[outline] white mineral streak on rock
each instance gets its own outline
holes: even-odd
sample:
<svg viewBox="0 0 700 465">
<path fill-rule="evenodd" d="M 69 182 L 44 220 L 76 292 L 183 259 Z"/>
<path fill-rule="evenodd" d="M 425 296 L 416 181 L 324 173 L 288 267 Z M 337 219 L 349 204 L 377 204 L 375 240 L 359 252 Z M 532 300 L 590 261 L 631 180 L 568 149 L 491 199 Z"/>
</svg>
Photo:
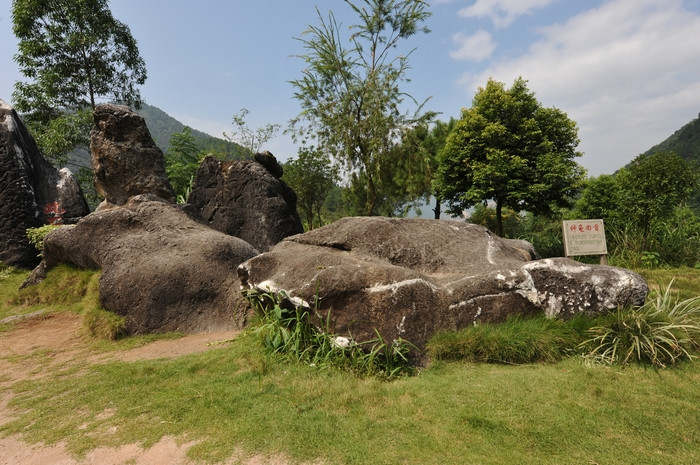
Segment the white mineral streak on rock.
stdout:
<svg viewBox="0 0 700 465">
<path fill-rule="evenodd" d="M 520 268 L 528 271 L 536 269 L 548 269 L 556 271 L 568 276 L 584 272 L 590 270 L 590 266 L 586 265 L 581 265 L 557 263 L 549 259 L 541 259 L 543 260 L 533 261 L 525 264 Z"/>
<path fill-rule="evenodd" d="M 276 294 L 283 291 L 287 298 L 294 306 L 298 307 L 302 307 L 311 308 L 308 302 L 299 297 L 295 297 L 290 295 L 287 291 L 278 287 L 273 281 L 269 280 L 264 280 L 253 287 L 262 292 L 268 292 L 274 294 Z"/>
<path fill-rule="evenodd" d="M 437 287 L 431 283 L 423 279 L 419 278 L 415 278 L 389 284 L 377 284 L 372 287 L 366 289 L 367 292 L 373 293 L 390 291 L 394 293 L 401 287 L 413 285 L 418 284 L 422 284 L 430 288 L 434 292 L 438 291 Z"/>
<path fill-rule="evenodd" d="M 449 305 L 448 310 L 455 310 L 466 306 L 478 301 L 489 298 L 506 296 L 512 294 L 511 292 L 503 292 L 495 294 L 487 294 L 478 296 L 462 301 Z"/>
<path fill-rule="evenodd" d="M 494 239 L 494 238 L 491 234 L 487 232 L 488 239 L 487 250 L 487 259 L 491 265 L 496 265 L 496 264 L 493 258 L 493 254 L 495 250 Z"/>
<path fill-rule="evenodd" d="M 473 321 L 473 325 L 476 326 L 477 324 L 477 320 L 479 316 L 480 316 L 482 312 L 482 308 L 480 307 L 478 307 L 478 309 L 474 317 Z"/>
<path fill-rule="evenodd" d="M 401 320 L 401 321 L 396 327 L 399 333 L 405 333 L 404 325 L 406 318 L 406 316 L 404 315 Z"/>
<path fill-rule="evenodd" d="M 532 304 L 537 305 L 541 304 L 538 293 L 531 275 L 526 272 L 523 280 L 515 285 L 516 290 L 515 292 L 529 300 Z"/>
</svg>

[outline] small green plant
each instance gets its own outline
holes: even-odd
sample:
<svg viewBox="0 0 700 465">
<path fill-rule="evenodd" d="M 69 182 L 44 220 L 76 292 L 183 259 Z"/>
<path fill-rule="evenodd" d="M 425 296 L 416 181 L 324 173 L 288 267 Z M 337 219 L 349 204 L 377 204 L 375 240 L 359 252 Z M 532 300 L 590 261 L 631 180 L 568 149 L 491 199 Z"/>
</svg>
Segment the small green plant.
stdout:
<svg viewBox="0 0 700 465">
<path fill-rule="evenodd" d="M 84 329 L 90 336 L 101 339 L 110 340 L 115 340 L 126 335 L 127 331 L 126 322 L 125 318 L 101 308 L 93 307 L 83 311 L 82 316 L 82 324 Z"/>
<path fill-rule="evenodd" d="M 666 367 L 682 360 L 691 360 L 700 348 L 700 296 L 679 301 L 671 291 L 672 281 L 665 289 L 656 292 L 656 298 L 648 301 L 642 306 L 629 309 L 619 309 L 611 315 L 606 324 L 589 329 L 590 338 L 582 343 L 581 347 L 587 349 L 586 359 L 592 363 L 615 364 L 627 365 L 631 363 L 637 363 L 659 367 Z"/>
<path fill-rule="evenodd" d="M 320 319 L 320 326 L 314 324 L 310 310 L 302 305 L 294 305 L 285 293 L 261 292 L 252 290 L 245 292 L 245 296 L 260 316 L 260 321 L 252 332 L 261 339 L 264 347 L 273 353 L 285 354 L 298 362 L 302 362 L 321 367 L 331 366 L 345 369 L 359 375 L 375 375 L 390 379 L 413 372 L 416 368 L 410 363 L 408 353 L 415 348 L 410 342 L 399 338 L 388 344 L 375 329 L 376 338 L 368 341 L 358 342 L 351 337 L 338 336 L 333 333 L 332 320 L 330 310 L 325 318 Z M 317 294 L 315 314 L 319 314 L 318 307 L 320 300 Z"/>
<path fill-rule="evenodd" d="M 48 224 L 43 226 L 35 228 L 29 228 L 26 230 L 26 234 L 29 241 L 36 249 L 39 253 L 39 257 L 42 255 L 45 237 L 52 231 L 62 225 Z"/>
<path fill-rule="evenodd" d="M 660 258 L 660 254 L 657 252 L 647 251 L 643 251 L 641 255 L 641 260 L 645 267 L 652 269 L 654 268 L 658 268 L 661 262 Z"/>
</svg>

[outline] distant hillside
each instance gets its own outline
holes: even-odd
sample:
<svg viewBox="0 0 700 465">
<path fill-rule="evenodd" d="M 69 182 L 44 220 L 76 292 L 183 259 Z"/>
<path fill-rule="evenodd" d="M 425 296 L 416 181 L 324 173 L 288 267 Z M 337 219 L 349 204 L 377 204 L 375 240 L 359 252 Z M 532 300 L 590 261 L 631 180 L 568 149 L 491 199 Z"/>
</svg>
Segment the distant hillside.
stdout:
<svg viewBox="0 0 700 465">
<path fill-rule="evenodd" d="M 693 161 L 700 165 L 700 114 L 699 117 L 691 121 L 675 132 L 664 141 L 654 146 L 644 153 L 645 155 L 665 151 L 672 151 L 679 155 L 688 161 Z"/>
<path fill-rule="evenodd" d="M 695 164 L 700 168 L 700 113 L 698 117 L 691 121 L 675 132 L 665 140 L 649 149 L 644 155 L 648 155 L 659 152 L 674 152 L 685 160 Z M 694 210 L 700 214 L 700 191 L 698 191 L 690 201 L 690 205 Z"/>
<path fill-rule="evenodd" d="M 158 108 L 144 103 L 141 109 L 137 111 L 144 118 L 154 140 L 158 146 L 164 152 L 168 151 L 171 135 L 184 131 L 185 125 Z M 232 142 L 216 137 L 210 135 L 192 128 L 191 134 L 195 137 L 197 144 L 202 150 L 215 151 L 225 154 L 226 158 L 236 159 L 245 157 L 247 150 L 241 146 Z"/>
<path fill-rule="evenodd" d="M 158 147 L 165 153 L 169 147 L 171 136 L 184 130 L 185 125 L 158 108 L 144 103 L 141 109 L 137 111 L 144 119 L 153 139 Z M 238 159 L 245 158 L 247 151 L 244 147 L 232 142 L 212 136 L 192 128 L 191 134 L 195 137 L 197 145 L 200 149 L 223 154 L 226 159 Z M 89 167 L 90 154 L 85 150 L 77 150 L 69 155 L 68 167 L 75 173 L 80 169 Z"/>
</svg>

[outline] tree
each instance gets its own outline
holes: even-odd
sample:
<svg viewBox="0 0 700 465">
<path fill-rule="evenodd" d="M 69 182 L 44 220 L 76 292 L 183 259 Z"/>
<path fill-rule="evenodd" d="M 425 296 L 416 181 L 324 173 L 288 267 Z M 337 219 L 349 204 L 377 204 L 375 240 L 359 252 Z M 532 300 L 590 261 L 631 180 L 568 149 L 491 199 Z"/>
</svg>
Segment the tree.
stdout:
<svg viewBox="0 0 700 465">
<path fill-rule="evenodd" d="M 672 152 L 656 152 L 649 155 L 641 155 L 637 157 L 628 165 L 620 170 L 616 176 L 620 192 L 620 202 L 618 208 L 622 217 L 633 223 L 641 230 L 643 241 L 643 250 L 647 250 L 651 228 L 655 222 L 671 216 L 676 208 L 687 202 L 700 186 L 700 172 L 697 167 L 688 162 L 678 155 Z"/>
<path fill-rule="evenodd" d="M 32 82 L 16 82 L 13 98 L 16 109 L 24 114 L 25 120 L 35 133 L 54 132 L 48 138 L 54 142 L 43 146 L 61 153 L 47 153 L 59 157 L 77 145 L 88 145 L 89 127 L 85 128 L 85 118 L 75 120 L 74 114 L 80 110 L 93 109 L 100 98 L 109 98 L 115 101 L 139 107 L 141 100 L 137 86 L 146 82 L 146 67 L 128 27 L 113 17 L 106 0 L 14 0 L 12 6 L 13 32 L 19 40 L 18 46 L 19 52 L 14 57 L 23 75 Z M 83 124 L 62 142 L 56 140 L 61 125 L 75 125 L 76 121 Z M 64 118 L 67 122 L 55 122 Z"/>
<path fill-rule="evenodd" d="M 191 128 L 185 127 L 181 133 L 173 133 L 170 139 L 170 145 L 164 156 L 166 171 L 171 184 L 177 196 L 178 203 L 185 203 L 189 195 L 194 178 L 201 161 L 201 152 L 196 143 L 196 139 L 191 133 Z"/>
<path fill-rule="evenodd" d="M 313 229 L 314 220 L 318 219 L 319 226 L 323 222 L 321 212 L 328 193 L 334 187 L 337 180 L 337 174 L 328 157 L 320 151 L 313 148 L 305 148 L 299 150 L 297 159 L 291 159 L 285 164 L 283 179 L 297 193 L 297 206 L 301 211 L 309 230 Z"/>
<path fill-rule="evenodd" d="M 497 234 L 503 236 L 502 212 L 505 206 L 516 212 L 525 210 L 535 214 L 551 215 L 557 208 L 569 206 L 572 198 L 584 179 L 585 171 L 574 159 L 582 154 L 575 150 L 579 142 L 576 124 L 563 112 L 555 108 L 544 108 L 527 88 L 525 79 L 517 78 L 510 89 L 506 89 L 504 84 L 490 79 L 485 87 L 478 90 L 469 109 L 464 109 L 439 156 L 439 166 L 436 184 L 439 193 L 448 203 L 450 213 L 457 214 L 477 204 L 493 200 L 496 206 Z"/>
<path fill-rule="evenodd" d="M 330 155 L 350 172 L 359 170 L 356 176 L 366 184 L 366 215 L 376 214 L 379 176 L 383 169 L 392 168 L 387 159 L 402 129 L 433 116 L 429 114 L 420 115 L 421 106 L 412 117 L 400 111 L 404 98 L 410 97 L 399 89 L 401 82 L 405 81 L 410 53 L 392 55 L 400 42 L 419 32 L 429 33 L 428 28 L 419 26 L 430 16 L 427 3 L 420 0 L 365 0 L 359 2 L 345 1 L 359 17 L 359 23 L 350 28 L 349 48 L 344 45 L 340 27 L 331 11 L 326 21 L 317 9 L 320 25 L 309 27 L 299 39 L 307 53 L 300 56 L 307 65 L 302 77 L 291 82 L 295 89 L 295 97 L 300 103 L 302 112 L 289 123 L 295 140 L 307 141 L 313 139 L 319 148 Z"/>
<path fill-rule="evenodd" d="M 415 199 L 421 199 L 428 203 L 432 197 L 434 201 L 433 211 L 435 220 L 441 217 L 441 199 L 438 192 L 434 187 L 434 181 L 438 168 L 438 153 L 444 147 L 447 136 L 454 126 L 455 118 L 450 118 L 449 122 L 433 121 L 432 128 L 427 124 L 422 124 L 407 129 L 402 136 L 398 149 L 401 153 L 397 158 L 397 171 L 395 175 L 396 184 L 401 186 Z"/>
<path fill-rule="evenodd" d="M 260 151 L 263 145 L 273 138 L 274 136 L 281 127 L 281 125 L 276 123 L 269 123 L 264 126 L 259 128 L 254 131 L 248 127 L 245 121 L 245 117 L 249 114 L 249 110 L 242 108 L 239 113 L 233 116 L 232 123 L 236 128 L 232 133 L 228 133 L 224 132 L 224 137 L 231 142 L 239 144 L 248 150 L 251 156 Z"/>
</svg>

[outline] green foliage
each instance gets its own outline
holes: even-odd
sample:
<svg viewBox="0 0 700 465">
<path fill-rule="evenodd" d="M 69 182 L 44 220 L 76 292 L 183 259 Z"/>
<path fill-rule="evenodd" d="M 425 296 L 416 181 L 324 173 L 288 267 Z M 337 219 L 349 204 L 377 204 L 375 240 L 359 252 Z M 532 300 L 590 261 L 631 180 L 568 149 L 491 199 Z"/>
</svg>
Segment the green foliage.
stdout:
<svg viewBox="0 0 700 465">
<path fill-rule="evenodd" d="M 643 249 L 646 250 L 649 243 L 651 230 L 654 224 L 669 217 L 677 206 L 687 202 L 700 185 L 700 171 L 693 165 L 674 153 L 657 152 L 650 155 L 640 155 L 624 168 L 620 170 L 616 177 L 620 190 L 620 196 L 618 210 L 620 217 L 626 221 L 631 221 L 641 230 L 643 241 Z"/>
<path fill-rule="evenodd" d="M 485 227 L 493 232 L 497 232 L 497 216 L 495 208 L 480 203 L 474 206 L 474 210 L 469 217 L 468 221 L 473 224 L 477 224 Z M 503 230 L 502 237 L 515 237 L 520 229 L 523 218 L 516 212 L 506 206 L 501 213 L 501 218 Z"/>
<path fill-rule="evenodd" d="M 126 335 L 127 333 L 126 319 L 122 316 L 116 314 L 105 310 L 99 307 L 93 307 L 83 311 L 82 316 L 82 323 L 83 327 L 89 335 L 95 338 L 109 340 L 115 340 Z"/>
<path fill-rule="evenodd" d="M 311 148 L 300 148 L 297 158 L 288 160 L 284 167 L 283 180 L 297 193 L 297 208 L 305 222 L 307 231 L 313 229 L 315 221 L 319 225 L 323 225 L 322 209 L 328 194 L 338 180 L 337 172 L 328 157 L 318 150 Z"/>
<path fill-rule="evenodd" d="M 56 228 L 61 227 L 61 225 L 48 224 L 43 226 L 35 228 L 28 228 L 26 231 L 27 239 L 28 237 L 30 243 L 34 246 L 36 250 L 40 252 L 40 257 L 43 250 L 44 240 L 47 235 Z"/>
<path fill-rule="evenodd" d="M 91 109 L 84 109 L 76 112 L 64 112 L 45 123 L 33 120 L 28 120 L 28 128 L 33 135 L 36 142 L 43 154 L 53 165 L 58 167 L 65 166 L 69 158 L 69 152 L 77 148 L 89 149 L 89 136 L 93 121 Z"/>
<path fill-rule="evenodd" d="M 547 318 L 542 315 L 530 318 L 516 317 L 509 318 L 505 323 L 477 325 L 457 331 L 438 333 L 430 339 L 426 346 L 426 350 L 430 358 L 436 360 L 460 360 L 477 363 L 525 364 L 534 363 L 553 363 L 576 353 L 577 346 L 581 343 L 584 331 L 593 324 L 591 318 L 580 316 L 568 321 Z"/>
<path fill-rule="evenodd" d="M 672 282 L 668 284 L 667 289 L 657 292 L 655 299 L 648 300 L 643 306 L 630 309 L 619 309 L 614 313 L 606 324 L 589 329 L 590 338 L 581 344 L 587 351 L 586 359 L 595 363 L 627 365 L 631 363 L 638 363 L 663 368 L 683 360 L 691 360 L 700 348 L 700 296 L 679 301 L 671 291 Z"/>
<path fill-rule="evenodd" d="M 179 203 L 186 203 L 195 176 L 204 154 L 199 149 L 189 127 L 185 127 L 181 133 L 175 133 L 171 137 L 168 151 L 164 154 L 164 158 L 166 170 L 169 180 L 177 197 Z"/>
<path fill-rule="evenodd" d="M 407 341 L 400 339 L 387 343 L 377 331 L 375 339 L 359 343 L 351 338 L 339 337 L 333 334 L 331 315 L 330 311 L 324 320 L 320 320 L 321 328 L 316 325 L 310 310 L 302 305 L 293 305 L 286 293 L 265 293 L 249 290 L 244 295 L 262 318 L 253 332 L 261 339 L 264 347 L 271 352 L 290 356 L 293 360 L 321 367 L 337 367 L 349 370 L 361 376 L 372 375 L 390 379 L 411 373 L 415 370 L 408 359 L 408 352 L 415 347 Z"/>
<path fill-rule="evenodd" d="M 504 84 L 490 79 L 485 87 L 478 90 L 469 109 L 464 109 L 439 156 L 440 165 L 436 181 L 438 192 L 448 202 L 451 213 L 457 214 L 477 204 L 490 200 L 495 201 L 498 223 L 496 234 L 503 235 L 501 219 L 502 208 L 507 207 L 516 212 L 525 210 L 537 214 L 547 215 L 562 207 L 567 207 L 583 181 L 584 169 L 573 160 L 582 155 L 575 150 L 579 142 L 577 126 L 565 113 L 555 108 L 544 108 L 527 88 L 525 79 L 518 78 L 510 89 L 505 89 Z"/>
<path fill-rule="evenodd" d="M 94 109 L 98 99 L 105 98 L 139 106 L 141 98 L 137 86 L 146 81 L 146 67 L 128 27 L 113 17 L 106 0 L 14 0 L 12 6 L 13 31 L 19 41 L 18 46 L 19 52 L 14 56 L 21 73 L 32 82 L 16 82 L 13 97 L 15 108 L 22 113 L 49 156 L 60 157 L 66 154 L 72 144 L 85 145 L 89 136 L 84 131 L 84 113 L 73 114 L 81 110 Z"/>
<path fill-rule="evenodd" d="M 262 127 L 253 130 L 246 125 L 245 117 L 249 114 L 249 110 L 242 108 L 232 119 L 232 123 L 236 129 L 230 133 L 224 133 L 224 136 L 228 141 L 237 143 L 245 149 L 251 155 L 261 151 L 263 146 L 274 137 L 281 127 L 281 125 L 276 123 L 269 123 Z"/>
<path fill-rule="evenodd" d="M 700 183 L 700 170 L 673 153 L 656 152 L 650 155 L 641 155 L 614 176 L 605 175 L 589 179 L 572 213 L 579 218 L 604 219 L 606 229 L 606 237 L 611 263 L 625 267 L 694 266 L 700 262 L 700 219 L 686 204 Z"/>
<path fill-rule="evenodd" d="M 329 154 L 347 169 L 348 173 L 354 172 L 366 188 L 364 214 L 376 214 L 380 192 L 380 175 L 386 170 L 393 171 L 395 166 L 392 155 L 402 128 L 429 120 L 433 114 L 420 115 L 420 107 L 413 116 L 402 113 L 401 108 L 406 94 L 400 90 L 400 84 L 406 80 L 410 52 L 393 55 L 400 42 L 420 32 L 429 32 L 427 28 L 419 26 L 429 17 L 428 4 L 419 0 L 366 0 L 362 6 L 350 1 L 346 2 L 359 18 L 359 22 L 351 27 L 350 48 L 345 47 L 341 28 L 331 11 L 326 21 L 318 11 L 320 25 L 308 28 L 299 39 L 307 53 L 300 56 L 306 65 L 302 77 L 291 82 L 296 90 L 294 96 L 300 103 L 302 111 L 289 125 L 295 139 L 303 143 L 313 143 L 322 151 Z"/>
</svg>

